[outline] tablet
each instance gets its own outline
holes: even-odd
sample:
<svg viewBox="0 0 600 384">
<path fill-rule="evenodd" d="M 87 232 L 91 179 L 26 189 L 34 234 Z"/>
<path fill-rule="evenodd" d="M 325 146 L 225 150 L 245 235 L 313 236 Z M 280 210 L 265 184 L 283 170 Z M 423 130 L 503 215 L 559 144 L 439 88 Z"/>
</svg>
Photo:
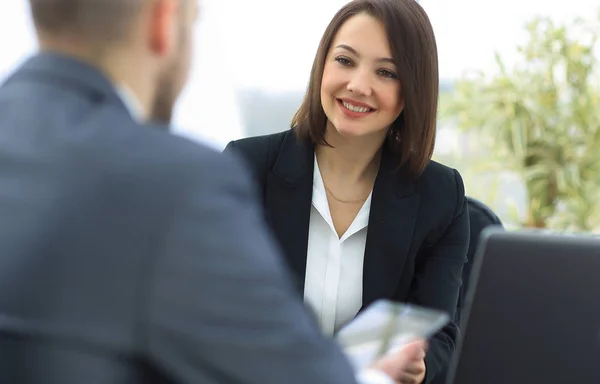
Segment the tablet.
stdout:
<svg viewBox="0 0 600 384">
<path fill-rule="evenodd" d="M 340 330 L 336 336 L 336 340 L 357 370 L 363 368 L 387 353 L 395 350 L 412 341 L 419 339 L 427 339 L 437 332 L 450 321 L 449 315 L 444 312 L 408 304 L 403 304 L 381 299 L 372 304 L 364 310 L 352 321 Z"/>
</svg>

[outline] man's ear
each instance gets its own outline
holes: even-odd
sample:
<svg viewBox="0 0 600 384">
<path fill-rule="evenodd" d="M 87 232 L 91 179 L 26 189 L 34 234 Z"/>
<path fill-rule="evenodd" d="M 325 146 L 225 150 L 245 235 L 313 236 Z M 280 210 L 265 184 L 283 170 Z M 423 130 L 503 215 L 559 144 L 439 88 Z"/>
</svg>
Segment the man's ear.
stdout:
<svg viewBox="0 0 600 384">
<path fill-rule="evenodd" d="M 174 48 L 176 41 L 178 9 L 180 5 L 178 0 L 158 0 L 150 2 L 149 19 L 150 48 L 158 55 L 163 56 L 168 55 Z"/>
</svg>

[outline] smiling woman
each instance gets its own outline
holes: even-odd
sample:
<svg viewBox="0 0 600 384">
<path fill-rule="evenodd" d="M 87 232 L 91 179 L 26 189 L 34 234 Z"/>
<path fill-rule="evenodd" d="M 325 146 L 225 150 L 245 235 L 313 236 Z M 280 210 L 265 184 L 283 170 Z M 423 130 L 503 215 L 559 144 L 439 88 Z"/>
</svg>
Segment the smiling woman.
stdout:
<svg viewBox="0 0 600 384">
<path fill-rule="evenodd" d="M 314 311 L 323 332 L 333 335 L 364 307 L 382 298 L 439 309 L 454 315 L 469 241 L 469 226 L 462 180 L 458 172 L 431 160 L 435 141 L 438 92 L 437 50 L 433 31 L 426 13 L 415 0 L 354 0 L 338 11 L 324 33 L 313 64 L 308 88 L 303 102 L 293 119 L 291 129 L 277 134 L 234 141 L 224 151 L 239 154 L 248 164 L 261 188 L 266 217 L 282 249 L 306 302 Z M 406 368 L 404 382 L 427 383 L 440 379 L 454 349 L 457 327 L 453 323 L 433 337 L 425 357 Z"/>
<path fill-rule="evenodd" d="M 383 24 L 373 16 L 363 13 L 351 18 L 341 26 L 333 42 L 333 47 L 326 56 L 320 90 L 320 96 L 323 109 L 330 127 L 325 129 L 325 137 L 337 134 L 344 136 L 362 136 L 373 135 L 385 137 L 389 128 L 399 116 L 404 106 L 400 82 L 397 73 L 396 62 L 389 49 Z"/>
<path fill-rule="evenodd" d="M 378 112 L 379 124 L 367 121 L 368 131 L 386 131 L 395 138 L 389 141 L 399 158 L 399 164 L 408 173 L 414 175 L 421 173 L 430 159 L 434 149 L 439 81 L 438 72 L 437 49 L 434 34 L 426 15 L 417 4 L 400 5 L 388 2 L 353 2 L 337 13 L 326 30 L 322 39 L 312 68 L 311 79 L 304 101 L 292 122 L 300 137 L 316 143 L 328 143 L 332 132 L 328 127 L 334 121 L 332 105 L 343 103 L 343 98 L 335 95 L 360 94 L 353 99 L 347 96 L 347 103 L 370 108 L 364 99 L 378 99 L 386 107 L 384 111 L 378 111 L 373 107 L 371 112 Z M 333 124 L 339 133 L 344 132 L 344 124 Z M 331 89 L 347 83 L 346 90 Z M 403 13 L 393 12 L 396 7 L 403 7 Z M 381 144 L 381 134 L 373 144 Z"/>
</svg>

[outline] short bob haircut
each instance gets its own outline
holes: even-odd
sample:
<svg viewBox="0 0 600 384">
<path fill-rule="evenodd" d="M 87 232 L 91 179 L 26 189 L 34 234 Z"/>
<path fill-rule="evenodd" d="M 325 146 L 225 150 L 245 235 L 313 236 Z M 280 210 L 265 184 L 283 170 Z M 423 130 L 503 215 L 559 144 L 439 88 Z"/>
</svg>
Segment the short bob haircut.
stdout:
<svg viewBox="0 0 600 384">
<path fill-rule="evenodd" d="M 320 90 L 325 62 L 332 43 L 338 30 L 346 20 L 358 14 L 365 13 L 377 19 L 383 24 L 386 31 L 393 58 L 395 60 L 401 85 L 401 95 L 404 101 L 404 109 L 394 123 L 390 126 L 387 144 L 398 158 L 399 169 L 412 177 L 418 177 L 427 166 L 433 154 L 435 143 L 439 85 L 437 46 L 432 26 L 423 8 L 414 0 L 353 0 L 339 10 L 326 29 L 322 38 L 311 70 L 309 84 L 302 104 L 292 119 L 291 127 L 295 129 L 298 138 L 316 144 L 329 145 L 325 140 L 327 118 L 321 104 Z"/>
</svg>

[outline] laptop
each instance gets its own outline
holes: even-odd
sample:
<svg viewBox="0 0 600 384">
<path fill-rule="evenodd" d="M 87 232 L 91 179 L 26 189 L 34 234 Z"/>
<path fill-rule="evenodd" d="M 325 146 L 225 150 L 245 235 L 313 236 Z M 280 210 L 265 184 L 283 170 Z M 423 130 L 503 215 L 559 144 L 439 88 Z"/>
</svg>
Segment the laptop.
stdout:
<svg viewBox="0 0 600 384">
<path fill-rule="evenodd" d="M 531 231 L 507 232 L 492 229 L 483 232 L 472 273 L 471 287 L 467 295 L 462 334 L 448 377 L 447 384 L 532 384 L 600 383 L 600 239 L 589 236 L 577 236 L 550 234 Z"/>
</svg>

